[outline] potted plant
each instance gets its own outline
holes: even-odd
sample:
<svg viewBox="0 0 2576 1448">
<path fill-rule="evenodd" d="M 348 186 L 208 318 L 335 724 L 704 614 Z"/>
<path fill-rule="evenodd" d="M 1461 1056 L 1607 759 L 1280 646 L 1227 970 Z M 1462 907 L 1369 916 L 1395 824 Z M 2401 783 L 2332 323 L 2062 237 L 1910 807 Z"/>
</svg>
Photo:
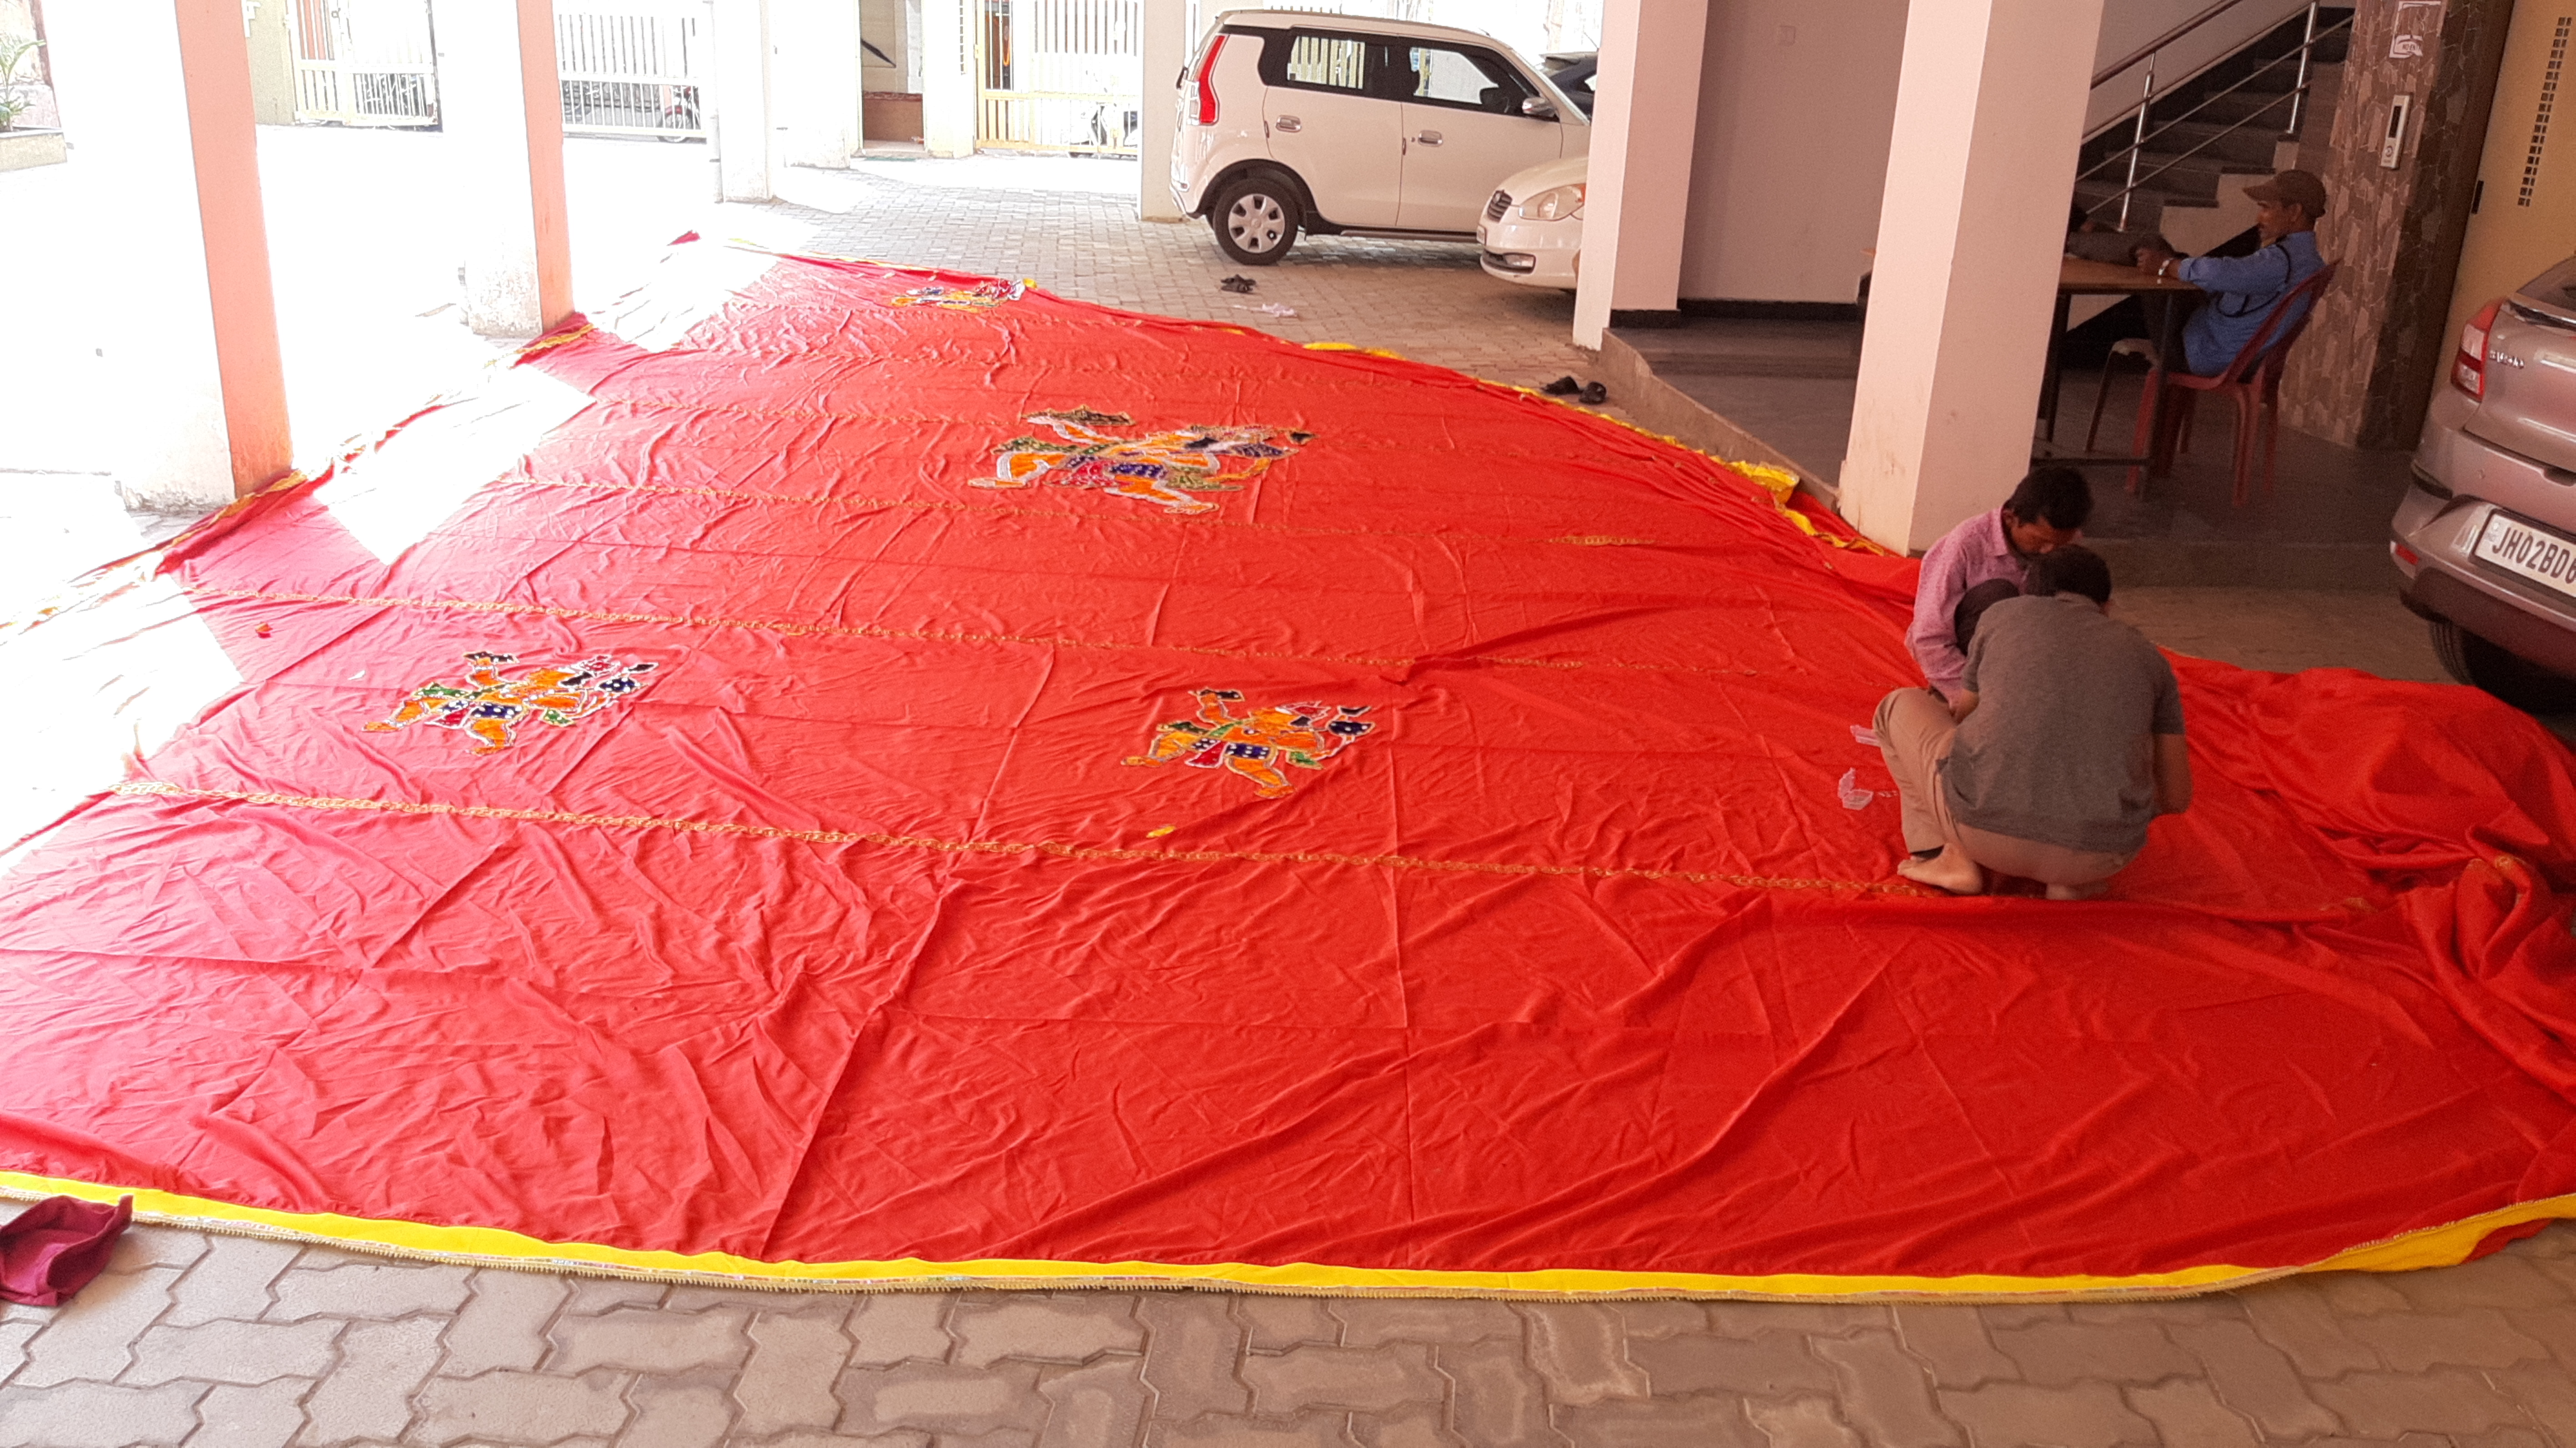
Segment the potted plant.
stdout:
<svg viewBox="0 0 2576 1448">
<path fill-rule="evenodd" d="M 0 38 L 0 171 L 61 162 L 67 159 L 64 137 L 57 129 L 20 126 L 19 121 L 34 106 L 34 85 L 29 64 L 43 43 L 33 38 Z"/>
</svg>

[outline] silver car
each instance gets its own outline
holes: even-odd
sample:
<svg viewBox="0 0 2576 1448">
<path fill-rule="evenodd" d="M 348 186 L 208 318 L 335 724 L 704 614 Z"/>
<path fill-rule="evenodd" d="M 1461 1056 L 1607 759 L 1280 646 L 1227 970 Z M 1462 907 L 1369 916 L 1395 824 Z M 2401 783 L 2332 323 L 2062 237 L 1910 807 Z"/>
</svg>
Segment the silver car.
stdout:
<svg viewBox="0 0 2576 1448">
<path fill-rule="evenodd" d="M 2434 647 L 2453 676 L 2525 709 L 2549 714 L 2576 708 L 2576 259 L 2571 259 L 2482 310 L 2463 327 L 2446 386 L 2437 388 L 2414 461 L 2414 484 L 2392 520 L 2392 555 L 2408 580 L 2402 597 L 2408 607 L 2431 622 Z"/>
</svg>

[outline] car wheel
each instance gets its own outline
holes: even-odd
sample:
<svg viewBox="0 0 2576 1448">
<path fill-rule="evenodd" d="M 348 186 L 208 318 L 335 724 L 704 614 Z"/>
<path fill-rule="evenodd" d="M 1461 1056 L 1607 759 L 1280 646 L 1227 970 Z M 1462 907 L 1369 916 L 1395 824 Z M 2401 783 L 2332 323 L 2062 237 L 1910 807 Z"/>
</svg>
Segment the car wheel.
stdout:
<svg viewBox="0 0 2576 1448">
<path fill-rule="evenodd" d="M 1292 248 L 1302 223 L 1302 210 L 1293 187 L 1276 175 L 1254 175 L 1232 182 L 1220 193 L 1208 214 L 1217 244 L 1233 260 L 1248 265 L 1274 265 Z"/>
<path fill-rule="evenodd" d="M 2534 713 L 2549 714 L 2576 711 L 2576 680 L 2545 670 L 2444 619 L 2430 623 L 2433 647 L 2446 671 L 2459 681 L 2481 689 L 2513 707 Z"/>
</svg>

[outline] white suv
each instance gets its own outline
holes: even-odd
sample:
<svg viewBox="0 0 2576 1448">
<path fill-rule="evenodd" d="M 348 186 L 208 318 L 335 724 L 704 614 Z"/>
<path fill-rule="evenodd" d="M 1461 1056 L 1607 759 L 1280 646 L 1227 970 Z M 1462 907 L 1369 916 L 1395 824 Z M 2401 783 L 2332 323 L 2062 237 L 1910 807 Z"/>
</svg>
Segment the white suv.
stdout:
<svg viewBox="0 0 2576 1448">
<path fill-rule="evenodd" d="M 1284 257 L 1300 232 L 1471 240 L 1499 181 L 1538 162 L 1586 154 L 1590 123 L 1576 104 L 1510 48 L 1476 32 L 1415 23 L 1282 11 L 1239 11 L 1222 16 L 1181 81 L 1182 133 L 1173 155 L 1173 195 L 1184 215 L 1207 216 L 1219 247 L 1241 264 L 1267 265 Z"/>
</svg>

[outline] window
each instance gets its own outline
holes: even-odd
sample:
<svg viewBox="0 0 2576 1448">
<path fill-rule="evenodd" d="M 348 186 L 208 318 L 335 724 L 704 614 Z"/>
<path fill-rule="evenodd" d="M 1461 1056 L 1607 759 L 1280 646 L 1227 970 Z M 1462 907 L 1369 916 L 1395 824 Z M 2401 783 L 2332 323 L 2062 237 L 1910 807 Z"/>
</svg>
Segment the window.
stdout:
<svg viewBox="0 0 2576 1448">
<path fill-rule="evenodd" d="M 1268 85 L 1343 92 L 1356 95 L 1368 93 L 1372 42 L 1360 37 L 1301 31 L 1290 34 L 1284 46 L 1277 44 L 1275 35 L 1263 50 L 1264 81 Z"/>
<path fill-rule="evenodd" d="M 1516 115 L 1523 100 L 1537 92 L 1502 59 L 1488 51 L 1432 46 L 1412 46 L 1406 52 L 1413 83 L 1404 98 L 1410 101 Z"/>
</svg>

